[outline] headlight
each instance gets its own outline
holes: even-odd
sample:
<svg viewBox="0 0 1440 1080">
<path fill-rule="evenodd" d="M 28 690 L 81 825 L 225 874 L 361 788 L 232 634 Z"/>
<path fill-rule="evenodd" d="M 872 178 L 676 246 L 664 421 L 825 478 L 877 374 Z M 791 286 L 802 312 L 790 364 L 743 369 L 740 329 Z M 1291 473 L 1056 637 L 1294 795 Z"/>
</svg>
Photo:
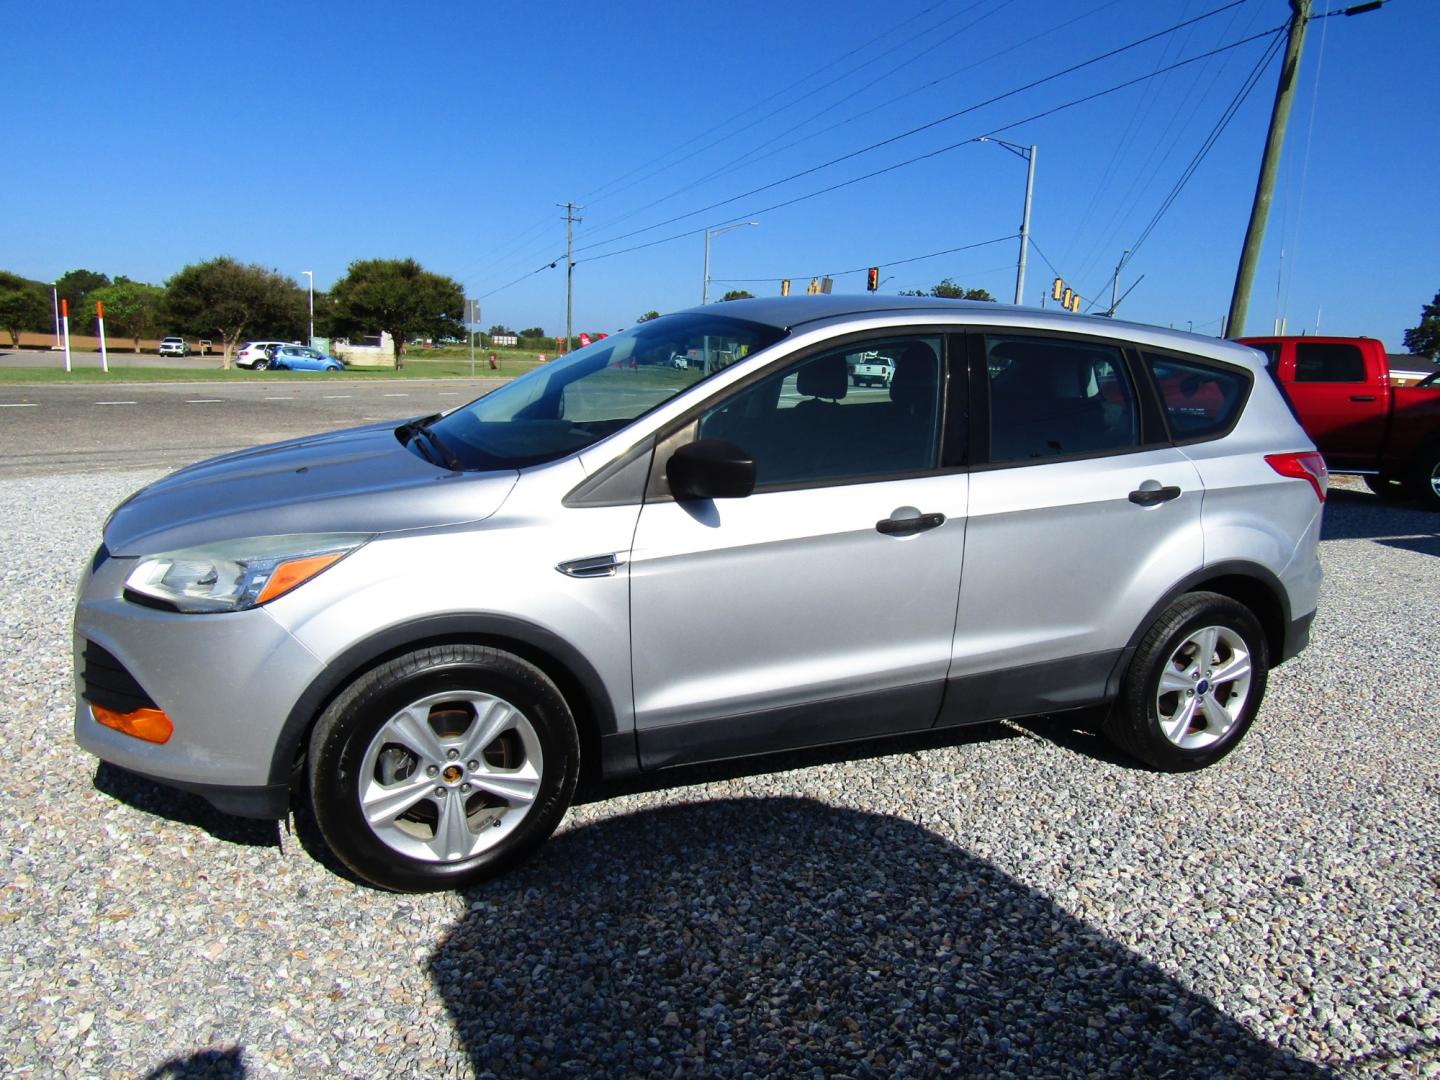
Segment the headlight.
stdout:
<svg viewBox="0 0 1440 1080">
<path fill-rule="evenodd" d="M 160 601 L 184 613 L 199 613 L 238 611 L 255 607 L 287 593 L 322 572 L 371 538 L 366 534 L 295 534 L 251 538 L 144 557 L 126 579 L 125 590 Z"/>
</svg>

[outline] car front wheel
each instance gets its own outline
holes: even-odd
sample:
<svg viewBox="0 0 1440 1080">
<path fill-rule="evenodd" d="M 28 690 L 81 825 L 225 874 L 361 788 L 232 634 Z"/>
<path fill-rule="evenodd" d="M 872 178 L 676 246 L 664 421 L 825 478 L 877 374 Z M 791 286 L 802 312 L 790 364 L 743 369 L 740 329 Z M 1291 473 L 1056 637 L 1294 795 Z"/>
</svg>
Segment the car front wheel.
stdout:
<svg viewBox="0 0 1440 1080">
<path fill-rule="evenodd" d="M 1117 699 L 1103 725 L 1104 734 L 1122 750 L 1154 768 L 1171 773 L 1202 768 L 1222 758 L 1237 745 L 1249 727 L 1263 697 L 1268 671 L 1267 641 L 1253 613 L 1238 602 L 1216 593 L 1198 592 L 1181 597 L 1161 614 L 1142 637 Z"/>
<path fill-rule="evenodd" d="M 358 875 L 379 886 L 403 892 L 463 888 L 512 867 L 547 839 L 568 807 L 578 777 L 579 743 L 570 709 L 554 683 L 538 668 L 513 654 L 487 647 L 457 644 L 423 649 L 389 661 L 358 679 L 334 701 L 317 723 L 309 743 L 308 772 L 316 822 L 330 849 Z"/>
<path fill-rule="evenodd" d="M 1423 507 L 1433 511 L 1440 511 L 1440 442 L 1433 442 L 1422 448 L 1412 472 L 1411 486 Z"/>
</svg>

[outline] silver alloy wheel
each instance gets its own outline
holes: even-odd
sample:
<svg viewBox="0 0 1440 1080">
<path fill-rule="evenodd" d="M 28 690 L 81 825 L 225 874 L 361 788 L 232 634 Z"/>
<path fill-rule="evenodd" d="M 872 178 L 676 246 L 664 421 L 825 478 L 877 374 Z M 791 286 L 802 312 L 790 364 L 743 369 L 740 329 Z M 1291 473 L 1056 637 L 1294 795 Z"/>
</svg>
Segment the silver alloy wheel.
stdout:
<svg viewBox="0 0 1440 1080">
<path fill-rule="evenodd" d="M 539 792 L 544 765 L 539 737 L 525 714 L 504 700 L 475 690 L 431 694 L 404 707 L 380 728 L 367 747 L 357 782 L 362 813 L 376 837 L 402 855 L 428 862 L 452 862 L 466 860 L 504 840 L 526 816 Z"/>
<path fill-rule="evenodd" d="M 1430 487 L 1435 498 L 1440 500 L 1440 459 L 1432 467 L 1428 481 Z"/>
<path fill-rule="evenodd" d="M 1162 733 L 1175 746 L 1188 750 L 1204 749 L 1223 739 L 1240 719 L 1250 691 L 1252 667 L 1250 653 L 1243 638 L 1230 627 L 1208 626 L 1193 631 L 1173 650 L 1163 669 L 1156 694 L 1156 712 Z"/>
</svg>

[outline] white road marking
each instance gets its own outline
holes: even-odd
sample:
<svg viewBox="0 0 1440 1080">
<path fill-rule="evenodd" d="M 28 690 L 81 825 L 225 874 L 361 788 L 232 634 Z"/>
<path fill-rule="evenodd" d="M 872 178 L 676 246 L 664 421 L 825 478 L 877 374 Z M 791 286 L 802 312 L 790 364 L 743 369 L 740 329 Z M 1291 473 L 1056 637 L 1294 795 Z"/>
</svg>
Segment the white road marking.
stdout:
<svg viewBox="0 0 1440 1080">
<path fill-rule="evenodd" d="M 287 395 L 285 396 L 267 396 L 262 399 L 271 401 L 284 400 L 288 401 L 293 399 Z"/>
<path fill-rule="evenodd" d="M 323 395 L 323 399 L 349 399 L 352 395 L 345 394 L 347 395 Z"/>
<path fill-rule="evenodd" d="M 407 397 L 410 395 L 407 393 L 387 393 L 382 396 L 389 397 Z"/>
<path fill-rule="evenodd" d="M 135 405 L 139 403 L 136 401 L 120 401 L 100 401 L 94 403 L 97 405 Z"/>
<path fill-rule="evenodd" d="M 12 408 L 39 407 L 38 403 L 0 403 L 0 407 Z"/>
<path fill-rule="evenodd" d="M 186 399 L 185 403 L 197 404 L 200 403 L 223 403 L 223 399 Z"/>
</svg>

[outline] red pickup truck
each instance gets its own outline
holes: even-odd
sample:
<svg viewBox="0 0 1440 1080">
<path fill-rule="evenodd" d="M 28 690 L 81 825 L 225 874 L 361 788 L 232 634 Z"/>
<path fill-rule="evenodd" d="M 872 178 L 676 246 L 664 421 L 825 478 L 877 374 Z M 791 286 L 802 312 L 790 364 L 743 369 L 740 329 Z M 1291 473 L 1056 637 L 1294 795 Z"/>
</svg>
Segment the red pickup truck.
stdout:
<svg viewBox="0 0 1440 1080">
<path fill-rule="evenodd" d="M 1304 426 L 1332 472 L 1360 474 L 1371 489 L 1382 496 L 1415 497 L 1430 509 L 1440 510 L 1440 377 L 1432 376 L 1413 386 L 1392 386 L 1387 355 L 1381 341 L 1369 338 L 1291 336 L 1241 338 L 1240 342 L 1264 352 Z"/>
</svg>

